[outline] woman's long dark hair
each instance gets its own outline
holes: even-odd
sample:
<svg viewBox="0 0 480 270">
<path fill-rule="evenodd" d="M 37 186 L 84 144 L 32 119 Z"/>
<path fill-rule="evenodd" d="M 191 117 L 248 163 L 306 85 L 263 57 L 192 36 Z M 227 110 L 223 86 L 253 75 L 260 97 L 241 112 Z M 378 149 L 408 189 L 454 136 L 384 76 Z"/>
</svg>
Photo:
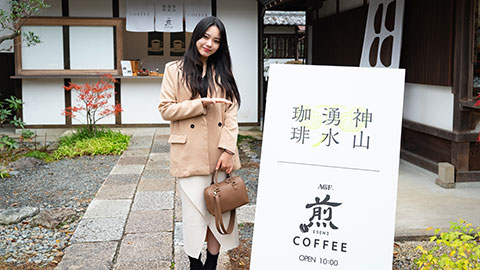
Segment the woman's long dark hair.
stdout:
<svg viewBox="0 0 480 270">
<path fill-rule="evenodd" d="M 191 41 L 189 47 L 186 51 L 183 58 L 183 77 L 186 81 L 187 86 L 192 90 L 192 99 L 198 96 L 202 87 L 201 81 L 203 69 L 203 65 L 201 61 L 199 53 L 196 46 L 196 42 L 203 37 L 209 27 L 214 26 L 218 27 L 220 34 L 220 44 L 218 50 L 212 55 L 207 58 L 207 70 L 206 74 L 208 81 L 209 89 L 215 89 L 214 87 L 213 80 L 218 85 L 225 94 L 226 98 L 232 101 L 236 100 L 236 101 L 240 106 L 240 95 L 232 72 L 230 52 L 229 51 L 225 27 L 218 17 L 211 16 L 202 19 L 196 26 L 193 32 Z M 212 67 L 215 72 L 215 79 L 213 76 Z"/>
</svg>

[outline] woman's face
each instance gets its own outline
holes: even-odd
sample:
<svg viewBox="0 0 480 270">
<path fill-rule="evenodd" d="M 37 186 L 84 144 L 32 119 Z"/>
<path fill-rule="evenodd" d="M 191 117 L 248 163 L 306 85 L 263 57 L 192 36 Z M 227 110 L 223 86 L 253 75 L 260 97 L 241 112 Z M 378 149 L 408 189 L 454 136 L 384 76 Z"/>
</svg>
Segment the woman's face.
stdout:
<svg viewBox="0 0 480 270">
<path fill-rule="evenodd" d="M 206 59 L 217 51 L 220 45 L 220 31 L 217 26 L 212 26 L 207 29 L 207 30 L 203 35 L 196 43 L 196 47 L 201 57 L 201 58 Z"/>
</svg>

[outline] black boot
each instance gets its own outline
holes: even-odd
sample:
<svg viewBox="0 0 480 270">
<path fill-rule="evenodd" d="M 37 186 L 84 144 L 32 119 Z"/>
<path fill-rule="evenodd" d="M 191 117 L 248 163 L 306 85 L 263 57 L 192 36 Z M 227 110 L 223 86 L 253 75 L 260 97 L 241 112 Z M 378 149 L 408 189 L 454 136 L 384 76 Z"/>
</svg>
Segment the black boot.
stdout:
<svg viewBox="0 0 480 270">
<path fill-rule="evenodd" d="M 201 270 L 203 269 L 203 265 L 200 259 L 201 257 L 201 253 L 198 258 L 199 259 L 188 256 L 189 257 L 190 265 L 190 270 Z"/>
<path fill-rule="evenodd" d="M 207 258 L 204 265 L 203 270 L 216 270 L 217 262 L 218 258 L 218 254 L 214 255 L 213 255 L 207 250 Z"/>
</svg>

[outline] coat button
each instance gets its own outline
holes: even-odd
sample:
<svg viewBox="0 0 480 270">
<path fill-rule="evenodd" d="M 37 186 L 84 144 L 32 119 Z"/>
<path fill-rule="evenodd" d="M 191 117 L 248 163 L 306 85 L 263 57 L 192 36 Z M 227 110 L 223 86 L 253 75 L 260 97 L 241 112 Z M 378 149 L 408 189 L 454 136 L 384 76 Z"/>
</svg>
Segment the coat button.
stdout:
<svg viewBox="0 0 480 270">
<path fill-rule="evenodd" d="M 222 125 L 222 123 L 220 122 L 218 122 L 218 126 L 221 127 Z"/>
<path fill-rule="evenodd" d="M 196 125 L 192 124 L 189 126 L 193 129 L 195 126 Z"/>
</svg>

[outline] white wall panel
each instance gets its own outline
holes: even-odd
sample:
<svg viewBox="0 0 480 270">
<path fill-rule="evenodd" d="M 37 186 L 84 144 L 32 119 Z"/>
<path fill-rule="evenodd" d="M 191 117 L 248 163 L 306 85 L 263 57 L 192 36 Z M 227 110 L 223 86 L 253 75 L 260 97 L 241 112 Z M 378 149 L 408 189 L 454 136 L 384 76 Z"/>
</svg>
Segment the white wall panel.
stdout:
<svg viewBox="0 0 480 270">
<path fill-rule="evenodd" d="M 70 29 L 70 61 L 71 69 L 114 69 L 114 42 L 113 27 L 84 27 L 72 26 Z"/>
<path fill-rule="evenodd" d="M 226 27 L 229 46 L 232 59 L 233 71 L 240 91 L 242 102 L 238 115 L 238 122 L 257 122 L 258 106 L 258 18 L 257 1 L 253 0 L 238 1 L 234 0 L 217 0 L 217 16 L 222 20 Z"/>
<path fill-rule="evenodd" d="M 453 116 L 454 96 L 451 92 L 451 87 L 447 87 L 427 85 L 406 83 L 405 89 L 403 118 L 412 121 L 434 127 L 451 131 L 453 130 Z"/>
<path fill-rule="evenodd" d="M 39 36 L 42 42 L 41 43 L 31 47 L 26 47 L 26 45 L 22 45 L 22 69 L 64 69 L 63 50 L 63 30 L 61 26 L 22 26 L 22 32 L 32 31 Z"/>
<path fill-rule="evenodd" d="M 65 100 L 64 93 L 64 79 L 24 79 L 22 82 L 22 100 L 24 101 L 23 110 L 23 121 L 28 125 L 54 125 L 65 124 L 65 116 L 61 115 L 64 109 Z"/>
<path fill-rule="evenodd" d="M 38 16 L 62 16 L 62 0 L 45 0 L 45 3 L 49 5 L 50 5 L 50 7 L 42 11 Z"/>
<path fill-rule="evenodd" d="M 78 99 L 79 94 L 76 90 L 71 90 L 71 102 L 72 106 L 84 106 L 84 103 Z M 99 80 L 100 78 L 96 80 L 94 79 L 72 79 L 72 83 L 79 85 L 82 85 L 86 83 L 92 84 L 96 84 Z M 86 123 L 86 117 L 77 113 L 77 116 L 74 118 L 72 118 L 72 123 L 73 125 L 84 124 Z M 98 120 L 98 124 L 115 124 L 115 117 L 116 116 L 112 115 L 110 116 L 105 118 L 99 121 Z M 115 104 L 114 97 L 114 90 L 113 88 L 108 90 L 112 95 L 110 99 L 108 100 L 108 104 L 105 106 L 112 106 Z M 103 78 L 104 81 L 108 81 L 107 79 Z M 84 113 L 85 114 L 83 110 L 82 113 Z"/>
<path fill-rule="evenodd" d="M 162 78 L 148 79 L 139 79 L 131 78 L 133 79 L 123 78 L 121 82 L 121 104 L 124 111 L 122 113 L 122 124 L 165 123 L 170 123 L 162 119 L 158 109 L 160 97 L 160 93 Z"/>
<path fill-rule="evenodd" d="M 112 0 L 69 0 L 69 15 L 72 17 L 113 17 L 112 4 Z"/>
</svg>

